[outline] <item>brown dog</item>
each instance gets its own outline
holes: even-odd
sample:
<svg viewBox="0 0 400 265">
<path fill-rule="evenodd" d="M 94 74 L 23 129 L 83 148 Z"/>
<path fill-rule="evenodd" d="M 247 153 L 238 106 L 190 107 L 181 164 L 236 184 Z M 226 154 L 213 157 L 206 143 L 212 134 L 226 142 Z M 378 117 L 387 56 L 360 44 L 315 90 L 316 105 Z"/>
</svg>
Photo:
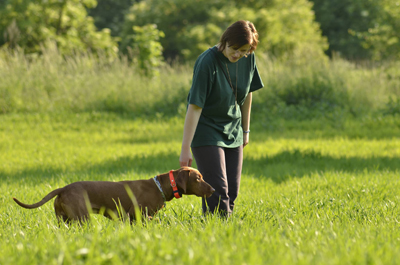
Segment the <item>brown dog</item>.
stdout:
<svg viewBox="0 0 400 265">
<path fill-rule="evenodd" d="M 175 197 L 180 198 L 181 194 L 194 195 L 201 197 L 210 197 L 215 190 L 209 184 L 204 181 L 200 172 L 194 168 L 188 167 L 184 167 L 168 173 L 158 175 L 152 179 L 144 180 L 113 182 L 103 181 L 82 181 L 73 183 L 61 188 L 54 190 L 47 195 L 39 202 L 29 205 L 21 202 L 15 198 L 13 198 L 16 203 L 22 207 L 29 209 L 40 207 L 57 195 L 54 204 L 55 212 L 59 223 L 64 222 L 78 221 L 81 223 L 88 220 L 90 212 L 95 213 L 99 213 L 111 219 L 120 216 L 122 211 L 126 213 L 132 222 L 135 218 L 135 205 L 137 205 L 140 212 L 143 216 L 151 218 L 157 211 L 165 206 L 165 202 L 171 200 Z"/>
</svg>

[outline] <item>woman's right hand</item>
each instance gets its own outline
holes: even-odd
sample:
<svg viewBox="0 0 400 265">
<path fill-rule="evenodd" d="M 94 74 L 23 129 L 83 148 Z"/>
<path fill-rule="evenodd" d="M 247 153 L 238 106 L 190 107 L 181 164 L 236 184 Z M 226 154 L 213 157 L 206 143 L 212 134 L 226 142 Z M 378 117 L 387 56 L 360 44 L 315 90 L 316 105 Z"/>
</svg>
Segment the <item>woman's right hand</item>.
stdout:
<svg viewBox="0 0 400 265">
<path fill-rule="evenodd" d="M 186 150 L 182 149 L 181 152 L 180 158 L 179 159 L 180 167 L 182 167 L 186 166 L 190 167 L 192 166 L 192 162 L 193 160 L 192 155 L 190 151 L 190 149 Z"/>
</svg>

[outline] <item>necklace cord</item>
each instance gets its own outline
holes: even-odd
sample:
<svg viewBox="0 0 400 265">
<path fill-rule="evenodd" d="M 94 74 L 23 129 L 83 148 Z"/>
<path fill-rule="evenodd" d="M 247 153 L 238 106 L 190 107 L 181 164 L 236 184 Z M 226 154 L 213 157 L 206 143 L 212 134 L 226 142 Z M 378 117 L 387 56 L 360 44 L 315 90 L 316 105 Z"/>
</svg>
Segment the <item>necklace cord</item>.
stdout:
<svg viewBox="0 0 400 265">
<path fill-rule="evenodd" d="M 233 93 L 234 93 L 235 99 L 235 107 L 237 108 L 238 101 L 237 100 L 237 88 L 238 70 L 238 66 L 236 62 L 236 92 L 235 89 L 233 87 L 230 76 L 228 67 L 226 63 L 225 61 L 225 63 L 226 69 L 227 67 L 228 75 L 226 73 L 216 51 L 215 51 L 211 48 L 208 49 L 210 50 L 214 53 L 216 60 L 222 71 L 227 80 L 228 81 Z M 228 76 L 229 74 L 229 78 Z"/>
<path fill-rule="evenodd" d="M 237 62 L 235 63 L 236 67 L 236 89 L 233 88 L 233 85 L 231 79 L 230 74 L 227 63 L 225 61 L 225 64 L 227 71 L 229 79 L 229 82 L 233 92 L 235 96 L 235 107 L 237 107 L 237 87 L 238 71 L 238 67 Z"/>
</svg>

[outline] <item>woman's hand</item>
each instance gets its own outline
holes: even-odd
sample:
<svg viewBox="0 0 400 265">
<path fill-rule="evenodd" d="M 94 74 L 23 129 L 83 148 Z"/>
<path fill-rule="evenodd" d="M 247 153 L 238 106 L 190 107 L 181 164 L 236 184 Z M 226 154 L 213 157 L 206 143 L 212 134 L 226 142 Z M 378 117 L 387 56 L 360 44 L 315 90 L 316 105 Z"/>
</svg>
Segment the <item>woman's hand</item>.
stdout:
<svg viewBox="0 0 400 265">
<path fill-rule="evenodd" d="M 248 146 L 249 140 L 249 133 L 243 133 L 243 146 L 244 148 L 247 144 Z"/>
<path fill-rule="evenodd" d="M 187 166 L 190 167 L 192 166 L 192 162 L 193 160 L 192 155 L 189 149 L 186 150 L 186 148 L 182 148 L 179 160 L 180 166 L 181 167 Z"/>
</svg>

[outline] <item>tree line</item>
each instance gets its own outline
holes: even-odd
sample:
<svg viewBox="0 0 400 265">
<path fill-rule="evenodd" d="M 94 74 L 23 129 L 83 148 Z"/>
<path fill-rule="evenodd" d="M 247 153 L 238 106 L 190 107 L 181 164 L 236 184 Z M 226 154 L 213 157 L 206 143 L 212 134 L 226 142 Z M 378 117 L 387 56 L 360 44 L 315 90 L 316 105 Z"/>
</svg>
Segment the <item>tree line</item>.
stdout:
<svg viewBox="0 0 400 265">
<path fill-rule="evenodd" d="M 47 46 L 56 44 L 59 51 L 66 55 L 82 52 L 104 52 L 117 56 L 122 54 L 139 63 L 140 67 L 146 71 L 150 71 L 164 60 L 177 60 L 182 61 L 193 60 L 204 50 L 217 43 L 222 31 L 231 23 L 240 19 L 250 20 L 256 25 L 260 36 L 259 51 L 277 58 L 286 58 L 292 56 L 306 56 L 311 59 L 337 55 L 350 60 L 393 60 L 400 58 L 400 0 L 310 0 L 177 0 L 0 0 L 0 49 L 23 49 L 27 54 L 38 53 Z"/>
</svg>

